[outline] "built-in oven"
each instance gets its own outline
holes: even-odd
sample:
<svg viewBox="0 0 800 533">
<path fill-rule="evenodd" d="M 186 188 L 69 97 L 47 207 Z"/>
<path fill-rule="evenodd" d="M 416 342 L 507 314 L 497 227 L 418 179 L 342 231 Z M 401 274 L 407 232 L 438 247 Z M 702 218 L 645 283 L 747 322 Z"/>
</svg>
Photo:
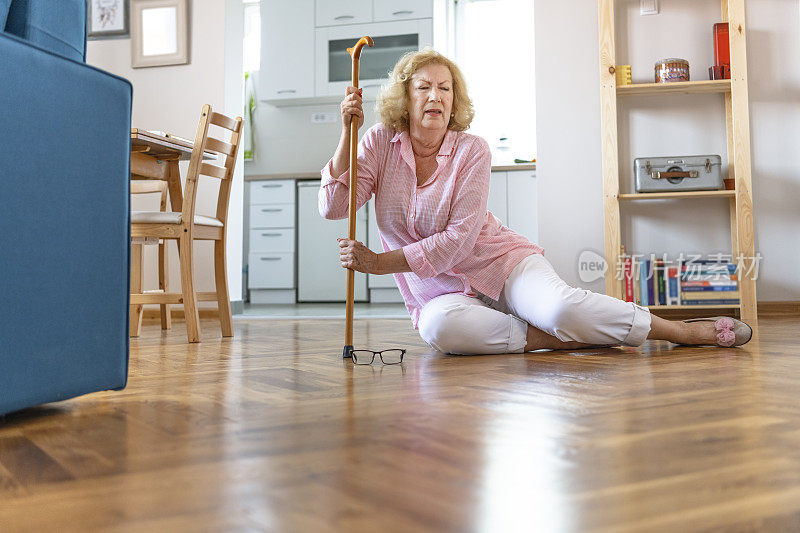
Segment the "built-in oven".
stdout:
<svg viewBox="0 0 800 533">
<path fill-rule="evenodd" d="M 359 63 L 359 84 L 364 90 L 364 99 L 374 99 L 377 95 L 378 89 L 388 78 L 388 74 L 402 55 L 432 45 L 432 18 L 388 22 L 320 27 L 316 28 L 316 96 L 343 96 L 347 86 L 351 85 L 351 58 L 346 48 L 353 46 L 362 37 L 368 35 L 374 40 L 374 47 L 363 47 Z"/>
</svg>

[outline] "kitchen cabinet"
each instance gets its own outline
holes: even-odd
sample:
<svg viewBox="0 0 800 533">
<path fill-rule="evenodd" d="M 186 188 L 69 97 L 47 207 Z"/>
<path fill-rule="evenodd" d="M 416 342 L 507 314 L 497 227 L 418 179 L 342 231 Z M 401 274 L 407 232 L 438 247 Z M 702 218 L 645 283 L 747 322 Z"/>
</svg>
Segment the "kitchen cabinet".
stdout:
<svg viewBox="0 0 800 533">
<path fill-rule="evenodd" d="M 346 270 L 341 267 L 337 238 L 348 237 L 348 220 L 328 220 L 320 216 L 318 208 L 318 193 L 321 181 L 297 181 L 298 221 L 298 261 L 297 298 L 298 302 L 344 302 L 346 294 Z M 366 274 L 355 272 L 354 301 L 368 301 Z M 367 238 L 367 211 L 363 209 L 356 214 L 356 240 L 366 244 Z"/>
<path fill-rule="evenodd" d="M 487 204 L 487 209 L 505 225 L 507 225 L 507 172 L 501 171 L 491 172 L 490 187 L 490 191 Z"/>
<path fill-rule="evenodd" d="M 316 27 L 339 25 L 356 24 L 376 22 L 383 22 L 407 19 L 432 18 L 433 14 L 433 0 L 316 0 Z"/>
<path fill-rule="evenodd" d="M 433 2 L 430 0 L 374 0 L 373 9 L 373 17 L 375 22 L 399 20 L 404 19 L 431 18 L 433 15 Z"/>
<path fill-rule="evenodd" d="M 251 303 L 292 303 L 297 302 L 344 301 L 346 271 L 340 267 L 336 238 L 347 236 L 347 220 L 332 221 L 322 218 L 318 211 L 318 192 L 320 181 L 309 176 L 299 176 L 303 179 L 270 179 L 249 181 L 247 192 L 248 203 L 245 211 L 247 219 L 246 241 L 248 282 Z M 491 172 L 490 190 L 487 207 L 504 225 L 538 243 L 536 170 L 500 170 Z M 367 275 L 356 273 L 355 301 L 388 302 L 403 302 L 392 275 Z M 372 199 L 357 214 L 357 239 L 377 253 L 383 252 Z"/>
<path fill-rule="evenodd" d="M 368 277 L 368 286 L 370 294 L 370 301 L 374 303 L 397 302 L 404 302 L 395 281 L 393 274 L 379 275 L 370 274 Z M 373 197 L 366 205 L 368 218 L 368 240 L 367 245 L 374 253 L 382 253 L 384 252 L 376 219 L 374 208 L 375 201 Z"/>
<path fill-rule="evenodd" d="M 536 176 L 535 170 L 512 170 L 508 171 L 495 171 L 491 173 L 490 192 L 487 207 L 504 225 L 527 238 L 534 243 L 538 242 L 537 193 Z"/>
<path fill-rule="evenodd" d="M 288 2 L 277 0 L 261 0 L 262 33 L 258 96 L 260 100 L 278 106 L 338 102 L 351 82 L 351 58 L 346 50 L 367 34 L 373 38 L 375 46 L 362 53 L 360 64 L 360 85 L 364 90 L 364 100 L 376 100 L 380 85 L 386 82 L 387 73 L 404 53 L 433 45 L 433 0 L 295 0 Z"/>
<path fill-rule="evenodd" d="M 247 284 L 250 294 L 250 303 L 294 303 L 296 299 L 295 290 L 295 180 L 276 180 L 274 181 L 250 181 L 249 185 L 248 229 L 248 251 Z"/>
<path fill-rule="evenodd" d="M 314 30 L 315 5 L 314 0 L 294 0 L 287 2 L 280 0 L 261 0 L 261 55 L 259 99 L 271 101 L 289 100 L 314 97 Z"/>
<path fill-rule="evenodd" d="M 535 170 L 515 170 L 507 172 L 508 210 L 508 220 L 506 225 L 518 233 L 526 237 L 533 243 L 538 243 L 538 195 Z"/>
<path fill-rule="evenodd" d="M 316 3 L 316 26 L 319 27 L 337 25 L 368 23 L 373 21 L 373 4 L 372 0 L 318 0 Z"/>
</svg>

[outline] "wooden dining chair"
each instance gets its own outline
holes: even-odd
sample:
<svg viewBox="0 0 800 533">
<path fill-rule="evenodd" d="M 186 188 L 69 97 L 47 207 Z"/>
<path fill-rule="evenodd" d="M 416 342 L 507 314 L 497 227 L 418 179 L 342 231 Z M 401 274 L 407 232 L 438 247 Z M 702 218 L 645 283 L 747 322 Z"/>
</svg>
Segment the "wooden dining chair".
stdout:
<svg viewBox="0 0 800 533">
<path fill-rule="evenodd" d="M 155 237 L 132 237 L 131 242 L 131 292 L 135 294 L 143 294 L 143 246 L 149 244 L 158 245 L 158 291 L 148 291 L 148 293 L 167 293 L 169 289 L 168 256 L 167 240 Z M 138 195 L 160 193 L 160 211 L 165 212 L 168 206 L 168 185 L 166 181 L 149 181 L 133 180 L 130 185 L 130 191 L 132 195 Z M 140 332 L 143 310 L 143 304 L 131 305 L 130 316 L 130 336 L 138 337 Z M 169 304 L 160 304 L 161 327 L 165 330 L 171 328 L 171 317 Z"/>
<path fill-rule="evenodd" d="M 181 212 L 159 211 L 134 211 L 131 215 L 131 238 L 152 237 L 177 240 L 181 275 L 182 293 L 147 293 L 131 294 L 131 304 L 183 304 L 189 342 L 199 342 L 199 327 L 198 301 L 216 301 L 223 337 L 233 336 L 232 320 L 226 270 L 226 235 L 228 208 L 235 165 L 241 140 L 242 120 L 240 116 L 234 119 L 212 111 L 211 106 L 204 105 L 201 114 L 185 181 Z M 214 240 L 214 258 L 215 292 L 196 292 L 193 265 L 193 244 L 195 240 Z M 219 179 L 220 183 L 215 217 L 204 216 L 195 214 L 198 180 L 201 175 Z M 230 131 L 229 142 L 209 136 L 209 130 L 212 125 Z M 204 160 L 204 155 L 209 152 L 215 153 L 222 162 L 221 166 Z"/>
</svg>

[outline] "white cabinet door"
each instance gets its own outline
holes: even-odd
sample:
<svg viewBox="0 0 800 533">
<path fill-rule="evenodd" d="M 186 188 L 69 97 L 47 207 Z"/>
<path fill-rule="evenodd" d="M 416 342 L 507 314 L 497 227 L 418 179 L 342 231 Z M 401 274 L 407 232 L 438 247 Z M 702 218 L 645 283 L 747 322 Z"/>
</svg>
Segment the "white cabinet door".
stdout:
<svg viewBox="0 0 800 533">
<path fill-rule="evenodd" d="M 293 204 L 263 204 L 250 206 L 250 229 L 275 228 L 291 228 L 295 226 L 295 205 Z"/>
<path fill-rule="evenodd" d="M 372 0 L 317 0 L 316 5 L 316 27 L 325 26 L 364 23 L 373 22 L 373 9 Z"/>
<path fill-rule="evenodd" d="M 538 197 L 535 171 L 509 171 L 507 175 L 508 189 L 508 221 L 507 226 L 526 237 L 533 243 L 538 243 Z"/>
<path fill-rule="evenodd" d="M 266 180 L 250 181 L 250 204 L 295 204 L 295 180 L 290 179 L 288 180 Z"/>
<path fill-rule="evenodd" d="M 507 218 L 507 172 L 499 171 L 491 173 L 490 189 L 487 206 L 487 209 L 505 225 L 508 225 Z"/>
<path fill-rule="evenodd" d="M 424 18 L 431 18 L 433 15 L 433 0 L 374 0 L 374 4 L 373 13 L 375 22 L 409 19 Z"/>
<path fill-rule="evenodd" d="M 289 2 L 282 0 L 261 0 L 262 31 L 260 81 L 259 99 L 265 100 L 288 99 L 314 96 L 314 0 L 293 0 Z"/>
<path fill-rule="evenodd" d="M 295 252 L 295 232 L 293 228 L 267 228 L 265 229 L 251 229 L 249 237 L 249 252 Z"/>
<path fill-rule="evenodd" d="M 368 246 L 374 253 L 382 253 L 384 252 L 380 237 L 379 231 L 376 220 L 374 202 L 374 198 L 367 203 L 368 213 Z M 370 274 L 368 277 L 368 286 L 370 289 L 383 288 L 388 288 L 397 289 L 393 274 L 379 275 L 374 275 Z"/>
<path fill-rule="evenodd" d="M 318 212 L 318 193 L 320 181 L 312 182 L 299 182 L 297 186 L 298 202 L 298 272 L 297 285 L 299 302 L 344 302 L 346 290 L 346 270 L 340 266 L 337 238 L 348 236 L 348 219 L 334 221 L 325 219 Z M 355 301 L 367 301 L 366 274 L 355 272 Z M 366 213 L 363 208 L 356 215 L 356 240 L 366 243 Z"/>
<path fill-rule="evenodd" d="M 294 289 L 294 252 L 269 252 L 265 253 L 251 252 L 248 257 L 248 289 Z"/>
</svg>

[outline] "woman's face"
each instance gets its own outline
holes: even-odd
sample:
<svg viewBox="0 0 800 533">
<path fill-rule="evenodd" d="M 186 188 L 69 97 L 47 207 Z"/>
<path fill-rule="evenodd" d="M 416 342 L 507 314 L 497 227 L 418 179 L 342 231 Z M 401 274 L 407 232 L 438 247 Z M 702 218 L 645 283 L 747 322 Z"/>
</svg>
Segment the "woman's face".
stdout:
<svg viewBox="0 0 800 533">
<path fill-rule="evenodd" d="M 423 67 L 413 74 L 409 86 L 409 120 L 412 129 L 437 130 L 445 130 L 449 124 L 453 101 L 453 85 L 452 76 L 448 67 L 444 65 L 431 64 Z"/>
</svg>

